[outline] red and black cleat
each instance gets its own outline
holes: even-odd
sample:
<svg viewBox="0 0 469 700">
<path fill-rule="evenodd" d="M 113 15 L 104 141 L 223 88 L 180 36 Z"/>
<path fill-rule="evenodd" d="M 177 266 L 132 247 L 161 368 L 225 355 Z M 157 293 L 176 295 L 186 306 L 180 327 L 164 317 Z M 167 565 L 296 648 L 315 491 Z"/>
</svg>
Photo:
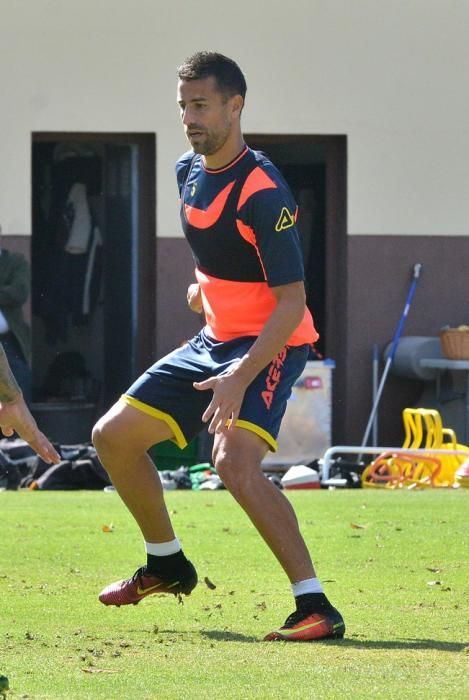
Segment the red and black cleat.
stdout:
<svg viewBox="0 0 469 700">
<path fill-rule="evenodd" d="M 343 638 L 345 631 L 345 624 L 343 618 L 336 609 L 331 607 L 321 612 L 315 612 L 309 613 L 301 610 L 297 610 L 288 617 L 284 625 L 280 628 L 269 633 L 264 639 L 264 641 L 312 641 L 326 639 L 334 639 Z"/>
<path fill-rule="evenodd" d="M 102 590 L 99 596 L 99 601 L 106 605 L 113 605 L 118 606 L 139 603 L 144 597 L 154 594 L 160 594 L 189 595 L 197 584 L 197 573 L 191 562 L 188 562 L 187 574 L 171 580 L 164 580 L 156 576 L 146 573 L 146 567 L 139 568 L 131 578 L 114 582 Z"/>
</svg>

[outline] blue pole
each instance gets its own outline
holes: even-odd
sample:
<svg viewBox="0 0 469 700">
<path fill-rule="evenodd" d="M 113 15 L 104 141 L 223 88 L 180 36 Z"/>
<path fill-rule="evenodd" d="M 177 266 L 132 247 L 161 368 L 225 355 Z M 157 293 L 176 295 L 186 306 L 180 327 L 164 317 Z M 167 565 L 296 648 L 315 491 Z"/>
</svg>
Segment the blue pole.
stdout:
<svg viewBox="0 0 469 700">
<path fill-rule="evenodd" d="M 405 305 L 393 338 L 392 343 L 391 350 L 388 356 L 385 366 L 378 388 L 365 432 L 362 440 L 361 447 L 366 447 L 370 432 L 378 407 L 384 387 L 385 382 L 395 355 L 402 331 L 409 312 L 410 307 L 413 299 L 422 267 L 421 263 L 416 263 L 413 268 L 413 276 L 411 285 L 409 289 Z"/>
<path fill-rule="evenodd" d="M 378 388 L 379 366 L 379 351 L 378 344 L 374 342 L 373 346 L 372 363 L 372 387 L 373 405 L 377 394 Z M 378 412 L 376 411 L 373 422 L 372 433 L 372 446 L 378 446 Z"/>
</svg>

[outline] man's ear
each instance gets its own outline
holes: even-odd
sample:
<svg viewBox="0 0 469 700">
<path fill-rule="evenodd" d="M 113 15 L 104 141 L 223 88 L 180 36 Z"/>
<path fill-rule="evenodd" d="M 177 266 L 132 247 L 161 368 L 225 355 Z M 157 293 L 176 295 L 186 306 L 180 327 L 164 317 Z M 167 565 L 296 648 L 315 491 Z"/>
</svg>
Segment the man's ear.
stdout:
<svg viewBox="0 0 469 700">
<path fill-rule="evenodd" d="M 241 115 L 240 114 L 244 105 L 244 100 L 241 95 L 234 95 L 232 99 L 232 108 L 233 114 Z"/>
</svg>

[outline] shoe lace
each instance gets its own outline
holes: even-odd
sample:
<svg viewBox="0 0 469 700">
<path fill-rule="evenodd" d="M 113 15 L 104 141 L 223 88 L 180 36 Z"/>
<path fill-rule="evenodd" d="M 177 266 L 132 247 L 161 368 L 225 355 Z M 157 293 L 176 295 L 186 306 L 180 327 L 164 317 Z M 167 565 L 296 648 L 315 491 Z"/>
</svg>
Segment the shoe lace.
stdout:
<svg viewBox="0 0 469 700">
<path fill-rule="evenodd" d="M 309 614 L 305 611 L 300 609 L 296 609 L 292 614 L 290 614 L 287 618 L 284 624 L 284 627 L 288 627 L 293 626 L 298 623 L 305 618 Z"/>
<path fill-rule="evenodd" d="M 131 580 L 134 582 L 138 582 L 138 583 L 143 589 L 143 576 L 145 575 L 146 571 L 146 567 L 142 566 L 134 573 Z"/>
<path fill-rule="evenodd" d="M 304 620 L 308 617 L 315 614 L 320 615 L 321 611 L 317 610 L 313 610 L 310 608 L 303 607 L 305 608 L 300 607 L 296 609 L 293 613 L 288 616 L 283 626 L 286 627 L 290 627 Z"/>
</svg>

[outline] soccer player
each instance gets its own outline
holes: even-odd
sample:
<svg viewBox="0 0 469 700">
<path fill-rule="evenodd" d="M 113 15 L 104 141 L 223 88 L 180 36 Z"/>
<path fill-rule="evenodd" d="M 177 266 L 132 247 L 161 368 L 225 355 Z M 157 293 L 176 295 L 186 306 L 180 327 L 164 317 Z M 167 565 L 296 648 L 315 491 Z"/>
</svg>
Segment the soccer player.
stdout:
<svg viewBox="0 0 469 700">
<path fill-rule="evenodd" d="M 12 436 L 15 432 L 30 445 L 45 462 L 51 464 L 60 462 L 60 457 L 50 442 L 39 429 L 25 402 L 21 391 L 11 370 L 9 363 L 2 345 L 0 343 L 0 429 L 6 437 Z"/>
<path fill-rule="evenodd" d="M 179 67 L 178 102 L 183 125 L 192 149 L 178 161 L 176 168 L 181 205 L 182 226 L 194 256 L 196 281 L 188 287 L 187 300 L 191 309 L 205 314 L 206 326 L 194 338 L 150 367 L 95 426 L 92 440 L 118 492 L 138 522 L 145 541 L 147 561 L 132 577 L 107 586 L 98 597 L 106 605 L 136 604 L 146 595 L 158 593 L 189 594 L 198 581 L 195 568 L 184 554 L 170 522 L 159 477 L 146 451 L 156 443 L 170 438 L 182 448 L 207 425 L 214 437 L 213 462 L 224 484 L 250 518 L 288 576 L 297 607 L 282 626 L 266 636 L 265 640 L 311 640 L 344 636 L 344 620 L 324 595 L 289 500 L 263 474 L 261 463 L 268 449 L 275 450 L 280 423 L 293 385 L 305 366 L 310 346 L 318 338 L 310 312 L 305 306 L 304 273 L 296 225 L 297 207 L 281 174 L 263 154 L 250 150 L 244 142 L 240 122 L 247 86 L 238 64 L 219 53 L 198 52 Z"/>
</svg>

